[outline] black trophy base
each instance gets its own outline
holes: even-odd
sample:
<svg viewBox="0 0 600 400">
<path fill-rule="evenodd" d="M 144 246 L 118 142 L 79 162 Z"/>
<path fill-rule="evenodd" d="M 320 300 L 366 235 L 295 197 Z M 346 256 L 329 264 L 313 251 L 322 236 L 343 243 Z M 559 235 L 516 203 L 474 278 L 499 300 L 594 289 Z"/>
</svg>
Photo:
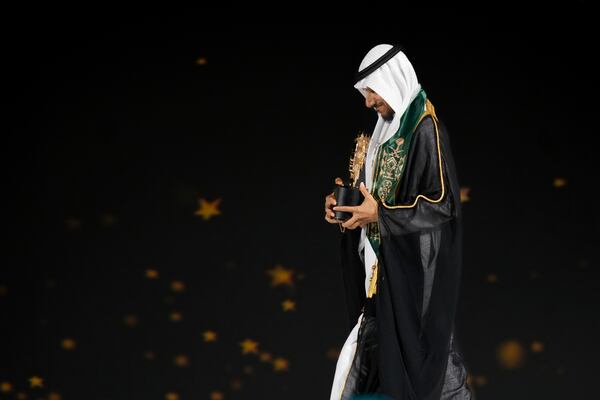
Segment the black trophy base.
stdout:
<svg viewBox="0 0 600 400">
<path fill-rule="evenodd" d="M 336 200 L 336 206 L 358 206 L 364 201 L 364 197 L 361 192 L 359 188 L 347 185 L 337 185 L 334 189 L 334 196 Z M 334 210 L 335 218 L 341 221 L 345 221 L 352 217 L 352 212 L 338 211 Z"/>
</svg>

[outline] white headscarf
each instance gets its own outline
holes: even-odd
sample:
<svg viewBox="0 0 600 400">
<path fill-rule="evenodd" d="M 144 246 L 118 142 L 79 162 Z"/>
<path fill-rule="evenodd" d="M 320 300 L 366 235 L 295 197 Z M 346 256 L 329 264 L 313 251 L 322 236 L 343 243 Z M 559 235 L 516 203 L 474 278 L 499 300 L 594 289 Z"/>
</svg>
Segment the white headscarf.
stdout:
<svg viewBox="0 0 600 400">
<path fill-rule="evenodd" d="M 367 190 L 373 192 L 373 164 L 380 146 L 395 134 L 399 128 L 401 118 L 405 111 L 418 94 L 421 88 L 414 69 L 412 65 L 404 53 L 400 51 L 390 59 L 366 77 L 356 83 L 354 87 L 360 91 L 367 98 L 366 88 L 370 88 L 385 100 L 394 111 L 394 117 L 390 120 L 386 120 L 378 113 L 378 119 L 372 134 L 368 147 L 365 168 L 365 183 Z M 365 293 L 367 293 L 371 274 L 371 268 L 377 259 L 374 251 L 366 237 L 366 227 L 362 227 L 358 250 L 360 254 L 365 247 L 365 255 L 364 259 L 366 275 L 365 286 Z M 372 48 L 363 59 L 359 67 L 359 72 L 373 63 L 394 46 L 387 44 L 381 44 Z"/>
</svg>

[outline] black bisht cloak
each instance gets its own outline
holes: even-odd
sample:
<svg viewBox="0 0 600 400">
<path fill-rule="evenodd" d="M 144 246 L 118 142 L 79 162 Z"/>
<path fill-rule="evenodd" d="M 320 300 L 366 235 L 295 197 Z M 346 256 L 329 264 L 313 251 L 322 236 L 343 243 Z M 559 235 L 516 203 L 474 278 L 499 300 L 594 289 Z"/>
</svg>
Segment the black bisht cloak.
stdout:
<svg viewBox="0 0 600 400">
<path fill-rule="evenodd" d="M 386 208 L 379 202 L 378 208 L 380 236 L 379 272 L 377 278 L 377 292 L 375 296 L 378 379 L 377 392 L 398 400 L 440 400 L 448 361 L 450 337 L 453 332 L 459 291 L 462 261 L 462 234 L 460 192 L 456 170 L 446 129 L 440 121 L 430 114 L 424 118 L 415 129 L 402 178 L 397 190 L 396 205 L 412 205 L 421 194 L 414 207 L 392 209 Z M 348 328 L 352 329 L 366 302 L 364 285 L 365 277 L 364 265 L 358 253 L 358 246 L 361 229 L 345 229 L 341 237 L 341 255 L 342 273 L 348 316 Z M 439 166 L 438 143 L 441 155 L 442 176 L 444 180 L 443 192 Z M 425 253 L 424 238 L 431 244 Z"/>
</svg>

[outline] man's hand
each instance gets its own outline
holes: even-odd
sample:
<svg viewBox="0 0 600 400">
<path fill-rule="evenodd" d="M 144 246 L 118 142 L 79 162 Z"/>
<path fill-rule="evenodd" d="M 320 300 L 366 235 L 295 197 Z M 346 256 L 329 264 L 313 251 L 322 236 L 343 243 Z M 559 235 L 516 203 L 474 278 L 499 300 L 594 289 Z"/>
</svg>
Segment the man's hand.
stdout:
<svg viewBox="0 0 600 400">
<path fill-rule="evenodd" d="M 341 222 L 334 218 L 334 211 L 333 213 L 332 208 L 336 203 L 337 205 L 334 195 L 333 191 L 332 193 L 326 196 L 325 199 L 325 220 L 330 223 L 335 224 Z M 342 178 L 338 177 L 336 178 L 335 179 L 335 183 L 341 185 L 343 184 Z"/>
<path fill-rule="evenodd" d="M 334 206 L 333 211 L 344 211 L 353 213 L 352 217 L 342 224 L 342 227 L 353 229 L 359 227 L 363 227 L 369 223 L 378 221 L 378 203 L 366 188 L 362 181 L 359 188 L 365 198 L 362 204 L 358 206 Z"/>
</svg>

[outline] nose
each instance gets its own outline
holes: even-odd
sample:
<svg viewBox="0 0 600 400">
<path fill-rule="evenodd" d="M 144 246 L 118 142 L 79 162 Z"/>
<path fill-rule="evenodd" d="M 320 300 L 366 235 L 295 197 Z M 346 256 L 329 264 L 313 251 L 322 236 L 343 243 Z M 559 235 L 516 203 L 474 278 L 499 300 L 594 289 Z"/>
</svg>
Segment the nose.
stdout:
<svg viewBox="0 0 600 400">
<path fill-rule="evenodd" d="M 375 104 L 375 102 L 369 94 L 365 99 L 365 106 L 368 108 L 372 108 Z"/>
</svg>

